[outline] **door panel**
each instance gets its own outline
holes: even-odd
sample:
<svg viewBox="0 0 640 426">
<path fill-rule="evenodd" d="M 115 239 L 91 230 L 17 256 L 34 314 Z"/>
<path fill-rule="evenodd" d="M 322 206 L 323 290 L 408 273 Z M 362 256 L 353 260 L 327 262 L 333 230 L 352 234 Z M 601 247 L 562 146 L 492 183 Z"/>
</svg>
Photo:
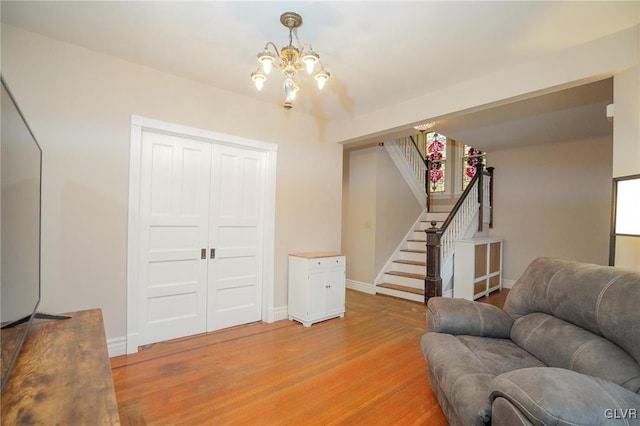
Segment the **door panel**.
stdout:
<svg viewBox="0 0 640 426">
<path fill-rule="evenodd" d="M 216 248 L 216 258 L 209 261 L 208 331 L 261 320 L 261 313 L 263 276 L 262 278 L 263 255 L 262 250 L 264 191 L 266 155 L 262 152 L 223 146 L 215 146 L 212 156 L 210 244 Z"/>
<path fill-rule="evenodd" d="M 141 240 L 140 247 L 140 345 L 203 332 L 206 330 L 206 307 L 207 261 L 201 259 L 201 248 L 207 248 L 211 147 L 209 143 L 149 132 L 143 132 L 141 176 L 140 223 Z"/>
</svg>

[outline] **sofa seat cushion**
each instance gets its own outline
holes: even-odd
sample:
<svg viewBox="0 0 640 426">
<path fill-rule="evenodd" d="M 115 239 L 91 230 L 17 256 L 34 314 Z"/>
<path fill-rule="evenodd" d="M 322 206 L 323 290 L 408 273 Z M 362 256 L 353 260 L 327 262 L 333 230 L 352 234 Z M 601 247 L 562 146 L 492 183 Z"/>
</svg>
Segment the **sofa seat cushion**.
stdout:
<svg viewBox="0 0 640 426">
<path fill-rule="evenodd" d="M 424 335 L 421 343 L 422 351 L 428 362 L 430 371 L 437 383 L 431 383 L 432 387 L 437 386 L 453 408 L 463 425 L 481 425 L 490 423 L 491 403 L 489 396 L 492 381 L 495 376 L 516 369 L 532 367 L 545 367 L 543 363 L 507 339 L 501 339 L 461 335 L 455 336 L 449 334 L 429 332 Z"/>
<path fill-rule="evenodd" d="M 614 343 L 602 337 L 566 321 L 544 313 L 532 313 L 519 318 L 515 322 L 511 330 L 511 339 L 519 346 L 543 362 L 550 367 L 556 367 L 570 370 L 611 381 L 636 393 L 640 391 L 640 366 L 631 355 Z"/>
</svg>

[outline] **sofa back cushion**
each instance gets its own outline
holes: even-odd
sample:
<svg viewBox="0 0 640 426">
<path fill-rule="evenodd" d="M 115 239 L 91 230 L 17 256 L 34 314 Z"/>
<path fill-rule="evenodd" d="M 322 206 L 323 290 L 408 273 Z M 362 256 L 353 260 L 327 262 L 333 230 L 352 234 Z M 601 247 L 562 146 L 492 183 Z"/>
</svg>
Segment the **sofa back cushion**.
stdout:
<svg viewBox="0 0 640 426">
<path fill-rule="evenodd" d="M 610 341 L 589 331 L 553 316 L 542 313 L 533 313 L 521 317 L 516 320 L 511 330 L 511 340 L 519 346 L 549 366 L 567 369 L 608 380 L 626 388 L 636 393 L 640 391 L 640 365 L 624 350 Z"/>
<path fill-rule="evenodd" d="M 636 363 L 640 363 L 640 280 L 640 273 L 627 271 L 616 268 L 549 258 L 538 258 L 531 263 L 512 288 L 505 303 L 504 310 L 515 319 L 533 313 L 543 313 L 555 317 L 589 331 L 614 343 L 622 348 L 635 359 Z M 565 343 L 557 340 L 553 346 L 558 349 Z"/>
</svg>

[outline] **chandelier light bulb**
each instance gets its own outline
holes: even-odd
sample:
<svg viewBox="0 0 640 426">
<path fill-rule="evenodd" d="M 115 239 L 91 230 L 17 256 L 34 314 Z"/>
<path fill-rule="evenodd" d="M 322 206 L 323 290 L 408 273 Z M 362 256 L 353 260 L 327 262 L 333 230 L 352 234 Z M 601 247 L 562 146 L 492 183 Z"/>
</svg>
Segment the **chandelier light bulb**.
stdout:
<svg viewBox="0 0 640 426">
<path fill-rule="evenodd" d="M 319 55 L 317 54 L 310 48 L 309 52 L 304 55 L 301 59 L 305 64 L 306 68 L 308 74 L 312 74 L 316 63 L 318 63 L 319 59 Z"/>
<path fill-rule="evenodd" d="M 314 77 L 317 83 L 318 89 L 321 90 L 323 89 L 326 83 L 330 76 L 330 75 L 323 67 Z"/>
<path fill-rule="evenodd" d="M 258 61 L 260 62 L 263 71 L 265 75 L 269 75 L 272 69 L 272 66 L 276 59 L 274 55 L 265 48 L 265 50 L 258 54 Z"/>
<path fill-rule="evenodd" d="M 263 87 L 264 83 L 266 80 L 266 75 L 259 71 L 255 72 L 251 74 L 251 79 L 253 80 L 256 87 L 259 92 Z"/>
</svg>

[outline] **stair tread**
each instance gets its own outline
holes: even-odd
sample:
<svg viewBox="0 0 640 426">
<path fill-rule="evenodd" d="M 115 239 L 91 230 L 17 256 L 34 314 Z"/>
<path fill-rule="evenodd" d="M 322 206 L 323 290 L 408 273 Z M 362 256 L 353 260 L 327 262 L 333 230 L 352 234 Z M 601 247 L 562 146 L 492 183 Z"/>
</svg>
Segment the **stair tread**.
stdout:
<svg viewBox="0 0 640 426">
<path fill-rule="evenodd" d="M 399 251 L 403 252 L 414 253 L 419 253 L 426 254 L 426 250 L 407 249 L 402 249 Z"/>
<path fill-rule="evenodd" d="M 424 295 L 424 289 L 421 289 L 404 286 L 395 284 L 386 283 L 382 283 L 377 285 L 377 287 L 387 288 L 389 289 L 411 293 L 420 295 Z"/>
<path fill-rule="evenodd" d="M 410 273 L 398 271 L 388 271 L 384 273 L 391 275 L 400 276 L 408 278 L 411 278 L 423 280 L 427 277 L 425 275 L 421 274 Z"/>
<path fill-rule="evenodd" d="M 411 242 L 422 242 L 426 243 L 426 239 L 422 240 L 423 239 L 409 239 L 406 241 Z"/>
<path fill-rule="evenodd" d="M 421 266 L 426 266 L 426 262 L 414 261 L 399 259 L 393 260 L 394 263 L 398 263 L 410 265 Z"/>
</svg>

